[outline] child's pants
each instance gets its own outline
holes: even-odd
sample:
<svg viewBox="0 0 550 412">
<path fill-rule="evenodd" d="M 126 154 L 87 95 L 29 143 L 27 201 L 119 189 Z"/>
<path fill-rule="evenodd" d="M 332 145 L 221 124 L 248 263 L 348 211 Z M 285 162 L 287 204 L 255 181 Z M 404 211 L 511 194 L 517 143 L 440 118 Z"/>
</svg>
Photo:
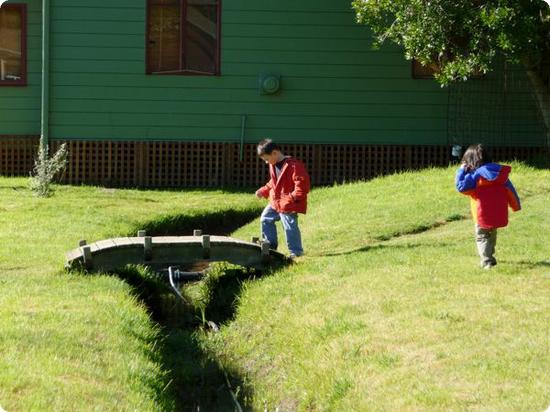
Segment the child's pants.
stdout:
<svg viewBox="0 0 550 412">
<path fill-rule="evenodd" d="M 483 267 L 496 265 L 496 260 L 494 256 L 497 237 L 497 228 L 489 229 L 485 229 L 476 224 L 475 228 L 477 248 L 481 259 L 481 266 Z"/>
<path fill-rule="evenodd" d="M 262 237 L 271 243 L 271 248 L 277 249 L 278 245 L 277 230 L 274 221 L 281 220 L 285 234 L 288 248 L 291 254 L 297 256 L 301 256 L 303 253 L 301 238 L 301 234 L 298 225 L 298 217 L 297 213 L 279 213 L 273 209 L 270 205 L 267 205 L 261 215 L 261 223 Z"/>
</svg>

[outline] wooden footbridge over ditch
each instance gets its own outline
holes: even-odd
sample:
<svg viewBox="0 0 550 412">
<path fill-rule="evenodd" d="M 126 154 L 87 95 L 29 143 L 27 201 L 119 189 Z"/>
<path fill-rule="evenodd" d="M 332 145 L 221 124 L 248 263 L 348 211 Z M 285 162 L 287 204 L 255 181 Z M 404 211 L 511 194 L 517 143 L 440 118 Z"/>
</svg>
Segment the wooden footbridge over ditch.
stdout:
<svg viewBox="0 0 550 412">
<path fill-rule="evenodd" d="M 83 269 L 96 272 L 109 272 L 123 268 L 128 264 L 149 266 L 154 269 L 160 269 L 172 266 L 190 267 L 199 263 L 225 262 L 261 270 L 271 266 L 276 266 L 287 262 L 285 255 L 270 249 L 270 244 L 254 238 L 248 242 L 229 237 L 204 235 L 200 230 L 195 230 L 192 236 L 162 236 L 156 237 L 146 236 L 145 231 L 139 231 L 137 237 L 129 237 L 106 239 L 89 244 L 85 241 L 80 242 L 79 247 L 66 254 L 67 261 L 65 266 L 69 269 Z"/>
</svg>

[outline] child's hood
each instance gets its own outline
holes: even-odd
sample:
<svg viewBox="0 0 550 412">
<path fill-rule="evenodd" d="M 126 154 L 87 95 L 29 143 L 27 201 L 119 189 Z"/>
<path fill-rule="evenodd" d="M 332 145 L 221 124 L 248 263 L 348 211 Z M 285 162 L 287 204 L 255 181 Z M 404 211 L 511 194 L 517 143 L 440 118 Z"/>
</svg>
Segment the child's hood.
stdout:
<svg viewBox="0 0 550 412">
<path fill-rule="evenodd" d="M 492 184 L 502 183 L 506 182 L 511 171 L 511 167 L 506 165 L 502 165 L 495 163 L 488 163 L 483 165 L 476 170 L 476 174 L 483 179 L 489 184 L 494 183 Z"/>
</svg>

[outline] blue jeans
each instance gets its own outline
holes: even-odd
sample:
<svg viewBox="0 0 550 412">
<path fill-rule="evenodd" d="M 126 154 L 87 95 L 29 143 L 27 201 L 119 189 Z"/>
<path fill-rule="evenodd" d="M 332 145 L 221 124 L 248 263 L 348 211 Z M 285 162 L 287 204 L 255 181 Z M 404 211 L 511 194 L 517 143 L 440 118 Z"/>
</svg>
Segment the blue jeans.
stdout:
<svg viewBox="0 0 550 412">
<path fill-rule="evenodd" d="M 281 220 L 285 234 L 288 248 L 291 254 L 298 256 L 302 256 L 303 252 L 301 238 L 301 234 L 298 225 L 298 217 L 297 213 L 279 213 L 273 209 L 270 205 L 267 205 L 261 215 L 261 224 L 262 238 L 269 241 L 272 249 L 277 249 L 278 245 L 277 229 L 276 229 L 275 221 Z"/>
</svg>

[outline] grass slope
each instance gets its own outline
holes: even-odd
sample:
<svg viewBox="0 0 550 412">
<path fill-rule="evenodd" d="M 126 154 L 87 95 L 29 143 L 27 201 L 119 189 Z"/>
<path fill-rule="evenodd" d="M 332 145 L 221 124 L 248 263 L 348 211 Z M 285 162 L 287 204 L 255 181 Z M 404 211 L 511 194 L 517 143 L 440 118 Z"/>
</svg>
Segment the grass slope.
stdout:
<svg viewBox="0 0 550 412">
<path fill-rule="evenodd" d="M 244 284 L 235 320 L 225 326 L 219 334 L 202 334 L 203 343 L 227 368 L 247 377 L 250 395 L 247 402 L 255 410 L 383 410 L 457 410 L 470 409 L 493 410 L 544 410 L 550 403 L 548 396 L 550 361 L 548 352 L 550 272 L 550 222 L 548 208 L 550 197 L 550 172 L 515 164 L 512 179 L 522 197 L 524 210 L 511 216 L 510 226 L 499 231 L 497 250 L 498 267 L 490 271 L 479 270 L 467 198 L 453 191 L 453 169 L 437 169 L 393 175 L 371 181 L 316 190 L 311 195 L 311 209 L 300 221 L 307 255 L 297 264 L 272 276 Z M 236 235 L 246 237 L 256 232 L 258 221 L 238 230 Z"/>
<path fill-rule="evenodd" d="M 479 270 L 466 198 L 454 193 L 451 168 L 393 175 L 371 181 L 315 190 L 311 195 L 311 210 L 300 220 L 307 254 L 299 263 L 260 280 L 244 281 L 236 310 L 218 333 L 182 331 L 164 335 L 128 284 L 117 277 L 68 275 L 62 272 L 63 254 L 83 238 L 93 241 L 104 237 L 128 235 L 143 227 L 151 233 L 188 233 L 207 218 L 217 227 L 234 225 L 241 218 L 257 215 L 263 204 L 251 195 L 218 191 L 194 192 L 111 190 L 89 187 L 59 187 L 54 199 L 35 199 L 26 189 L 26 180 L 0 178 L 0 238 L 0 406 L 7 410 L 172 410 L 183 407 L 177 400 L 203 396 L 193 387 L 194 356 L 204 356 L 200 379 L 208 379 L 217 359 L 230 374 L 243 379 L 245 401 L 253 410 L 412 410 L 423 409 L 544 410 L 549 403 L 548 313 L 550 224 L 547 210 L 550 190 L 550 172 L 514 164 L 513 180 L 523 200 L 524 210 L 512 216 L 510 227 L 500 231 L 497 249 L 498 266 L 490 272 Z M 258 220 L 235 232 L 242 239 L 258 233 Z M 210 280 L 217 293 L 224 292 L 224 278 Z M 171 368 L 180 370 L 176 388 Z M 166 347 L 182 361 L 167 358 Z"/>
<path fill-rule="evenodd" d="M 261 203 L 253 195 L 215 191 L 161 191 L 107 190 L 102 188 L 59 186 L 53 199 L 37 199 L 26 189 L 27 179 L 0 178 L 0 243 L 0 406 L 8 411 L 159 410 L 173 410 L 176 404 L 163 356 L 161 334 L 143 304 L 136 299 L 130 286 L 115 276 L 88 276 L 70 275 L 63 272 L 64 253 L 77 246 L 78 239 L 93 241 L 113 236 L 134 235 L 139 228 L 147 228 L 151 234 L 180 226 L 182 231 L 170 233 L 189 234 L 192 228 L 201 228 L 202 218 L 215 215 L 214 222 L 230 226 L 237 215 L 256 216 L 261 209 Z"/>
</svg>

